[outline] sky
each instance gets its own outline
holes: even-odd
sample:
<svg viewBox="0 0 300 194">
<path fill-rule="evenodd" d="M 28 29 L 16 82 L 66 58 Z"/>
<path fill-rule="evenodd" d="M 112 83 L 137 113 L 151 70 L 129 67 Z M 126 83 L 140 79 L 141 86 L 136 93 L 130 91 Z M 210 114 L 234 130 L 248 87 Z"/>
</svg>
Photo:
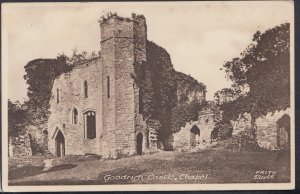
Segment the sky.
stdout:
<svg viewBox="0 0 300 194">
<path fill-rule="evenodd" d="M 5 60 L 2 64 L 7 68 L 7 94 L 9 99 L 24 101 L 27 97 L 27 86 L 23 78 L 25 74 L 24 67 L 30 60 L 41 58 L 55 58 L 60 52 L 70 56 L 73 50 L 92 52 L 100 50 L 100 28 L 97 20 L 104 14 L 110 11 L 116 12 L 121 16 L 130 17 L 132 12 L 145 15 L 147 23 L 147 38 L 166 49 L 169 53 L 175 70 L 179 71 L 192 76 L 207 86 L 207 99 L 212 100 L 215 92 L 226 87 L 230 87 L 231 83 L 225 77 L 225 72 L 220 69 L 224 63 L 239 55 L 251 42 L 253 34 L 258 30 L 262 31 L 280 24 L 293 21 L 293 4 L 289 2 L 274 1 L 265 2 L 261 1 L 257 2 L 250 1 L 240 2 L 219 2 L 167 2 L 95 3 L 12 3 L 2 5 L 3 40 L 2 46 Z"/>
</svg>

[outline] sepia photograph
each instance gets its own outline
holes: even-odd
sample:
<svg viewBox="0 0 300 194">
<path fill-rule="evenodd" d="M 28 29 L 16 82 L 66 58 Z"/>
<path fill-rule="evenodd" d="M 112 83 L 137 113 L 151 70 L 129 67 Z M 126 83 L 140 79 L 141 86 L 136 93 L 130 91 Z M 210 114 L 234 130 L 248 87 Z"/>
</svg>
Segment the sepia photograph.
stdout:
<svg viewBox="0 0 300 194">
<path fill-rule="evenodd" d="M 228 1 L 180 2 L 133 2 L 5 3 L 1 5 L 2 103 L 2 186 L 4 191 L 125 191 L 236 190 L 295 189 L 295 159 L 294 58 L 294 3 L 290 1 Z"/>
</svg>

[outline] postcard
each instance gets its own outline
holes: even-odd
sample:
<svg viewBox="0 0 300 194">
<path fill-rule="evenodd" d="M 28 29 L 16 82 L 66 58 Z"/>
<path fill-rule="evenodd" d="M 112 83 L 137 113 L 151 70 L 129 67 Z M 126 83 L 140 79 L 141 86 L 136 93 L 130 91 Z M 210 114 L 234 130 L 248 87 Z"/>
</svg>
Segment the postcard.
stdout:
<svg viewBox="0 0 300 194">
<path fill-rule="evenodd" d="M 4 191 L 164 191 L 199 190 L 288 190 L 295 188 L 295 149 L 294 58 L 294 5 L 292 1 L 228 1 L 180 2 L 164 2 L 10 3 L 2 4 L 2 134 L 2 186 Z"/>
</svg>

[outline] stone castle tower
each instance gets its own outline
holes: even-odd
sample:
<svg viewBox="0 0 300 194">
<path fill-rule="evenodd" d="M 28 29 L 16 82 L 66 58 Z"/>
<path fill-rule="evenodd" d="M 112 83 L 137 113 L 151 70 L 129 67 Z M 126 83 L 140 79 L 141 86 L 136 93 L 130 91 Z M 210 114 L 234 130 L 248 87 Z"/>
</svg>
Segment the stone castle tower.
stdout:
<svg viewBox="0 0 300 194">
<path fill-rule="evenodd" d="M 77 155 L 88 154 L 96 154 L 105 157 L 118 157 L 124 155 L 141 154 L 150 149 L 149 138 L 149 130 L 141 114 L 139 114 L 139 89 L 135 83 L 133 78 L 134 70 L 134 64 L 146 61 L 146 46 L 147 36 L 146 21 L 144 16 L 133 14 L 131 18 L 126 18 L 120 17 L 115 14 L 110 14 L 99 21 L 101 32 L 101 56 L 87 62 L 75 66 L 71 72 L 65 73 L 60 76 L 54 81 L 50 103 L 50 110 L 51 114 L 48 121 L 49 138 L 49 151 L 58 156 L 77 154 Z"/>
<path fill-rule="evenodd" d="M 146 42 L 147 38 L 146 31 L 146 19 L 142 16 L 134 16 L 131 18 L 124 18 L 114 15 L 104 20 L 100 21 L 101 35 L 101 52 L 103 68 L 102 80 L 103 102 L 103 130 L 107 135 L 110 143 L 109 147 L 110 151 L 113 155 L 117 153 L 132 154 L 136 151 L 130 148 L 135 148 L 135 137 L 136 113 L 138 110 L 138 90 L 135 85 L 132 76 L 134 73 L 134 63 L 141 63 L 142 61 L 146 61 Z"/>
</svg>

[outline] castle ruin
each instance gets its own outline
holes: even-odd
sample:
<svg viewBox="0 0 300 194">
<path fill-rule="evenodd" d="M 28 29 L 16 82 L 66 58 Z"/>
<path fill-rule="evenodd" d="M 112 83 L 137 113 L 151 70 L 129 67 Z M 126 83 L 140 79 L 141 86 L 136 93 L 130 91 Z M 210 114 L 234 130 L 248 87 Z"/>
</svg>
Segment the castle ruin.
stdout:
<svg viewBox="0 0 300 194">
<path fill-rule="evenodd" d="M 107 18 L 103 18 L 99 20 L 101 32 L 101 56 L 75 67 L 71 72 L 62 74 L 54 81 L 50 103 L 50 108 L 51 114 L 48 121 L 49 139 L 49 151 L 57 156 L 70 155 L 97 154 L 107 158 L 115 158 L 121 155 L 126 155 L 141 154 L 148 151 L 157 149 L 157 144 L 155 141 L 155 132 L 151 136 L 152 140 L 150 145 L 149 127 L 139 112 L 139 89 L 132 77 L 134 70 L 133 64 L 146 61 L 146 46 L 147 36 L 146 19 L 141 15 L 137 15 L 133 14 L 131 18 L 124 18 L 120 17 L 115 14 L 109 14 Z"/>
</svg>

